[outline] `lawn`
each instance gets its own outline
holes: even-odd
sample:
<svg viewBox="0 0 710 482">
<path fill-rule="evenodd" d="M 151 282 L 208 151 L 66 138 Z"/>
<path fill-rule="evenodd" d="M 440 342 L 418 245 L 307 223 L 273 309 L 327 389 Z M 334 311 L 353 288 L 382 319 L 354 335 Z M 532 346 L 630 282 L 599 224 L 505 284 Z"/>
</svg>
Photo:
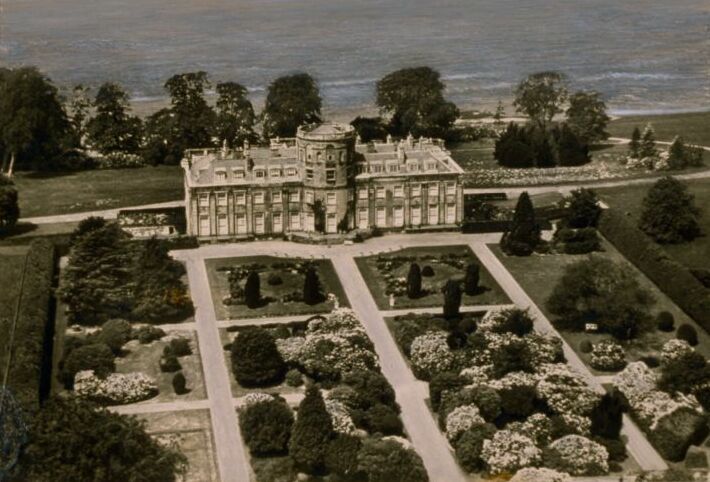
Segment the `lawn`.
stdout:
<svg viewBox="0 0 710 482">
<path fill-rule="evenodd" d="M 19 294 L 19 282 L 24 265 L 25 255 L 27 251 L 27 247 L 2 247 L 0 250 L 0 286 L 3 286 L 0 290 L 0 333 L 3 333 L 0 337 L 0 369 L 4 370 L 6 366 L 9 337 L 10 326 L 15 313 L 17 298 Z"/>
<path fill-rule="evenodd" d="M 662 245 L 663 249 L 673 258 L 690 268 L 701 268 L 710 269 L 710 179 L 685 180 L 691 192 L 695 197 L 696 205 L 701 208 L 700 224 L 704 235 L 689 243 L 670 245 Z M 600 198 L 610 206 L 626 212 L 635 220 L 639 219 L 642 207 L 642 201 L 650 187 L 649 185 L 630 185 L 618 187 L 600 189 L 596 190 Z"/>
<path fill-rule="evenodd" d="M 206 399 L 203 373 L 196 336 L 196 332 L 185 330 L 168 332 L 166 337 L 148 344 L 140 344 L 137 340 L 133 340 L 124 346 L 125 355 L 116 359 L 116 373 L 142 372 L 156 380 L 160 393 L 155 397 L 140 403 L 148 403 L 197 400 Z M 177 337 L 189 338 L 192 354 L 178 358 L 187 382 L 187 388 L 191 391 L 182 395 L 175 394 L 172 384 L 173 373 L 162 373 L 159 366 L 164 347 L 169 344 L 169 339 Z"/>
<path fill-rule="evenodd" d="M 510 301 L 501 288 L 482 265 L 468 246 L 438 246 L 436 247 L 412 247 L 389 253 L 355 258 L 356 263 L 367 284 L 374 299 L 380 309 L 400 309 L 443 306 L 443 296 L 441 289 L 448 279 L 463 279 L 467 265 L 475 261 L 480 267 L 479 293 L 473 296 L 463 294 L 462 305 L 476 305 L 509 304 Z M 415 261 L 423 271 L 426 265 L 433 269 L 433 276 L 422 276 L 423 296 L 415 299 L 408 298 L 406 294 L 394 295 L 395 305 L 390 308 L 387 275 L 390 279 L 390 290 L 395 283 L 404 284 L 410 267 Z M 381 264 L 390 262 L 390 268 L 378 267 L 378 259 Z"/>
<path fill-rule="evenodd" d="M 547 310 L 546 301 L 558 281 L 562 276 L 566 267 L 573 263 L 585 259 L 586 255 L 534 255 L 526 257 L 505 256 L 497 245 L 491 245 L 492 250 L 532 300 L 551 321 L 555 317 Z M 699 344 L 694 348 L 705 355 L 710 355 L 710 336 L 681 310 L 634 266 L 630 263 L 608 242 L 603 241 L 602 246 L 604 251 L 594 255 L 607 257 L 628 267 L 637 277 L 641 285 L 650 291 L 656 301 L 650 310 L 654 316 L 661 311 L 668 311 L 674 316 L 676 327 L 683 323 L 688 323 L 694 326 L 698 332 Z M 675 337 L 675 333 L 665 333 L 658 330 L 654 330 L 624 345 L 628 362 L 636 361 L 645 356 L 657 356 L 663 344 L 670 339 Z M 585 338 L 594 343 L 610 336 L 602 334 L 560 331 L 560 333 L 594 373 L 605 374 L 592 369 L 589 363 L 589 355 L 579 351 L 579 343 Z"/>
<path fill-rule="evenodd" d="M 252 256 L 246 257 L 218 258 L 205 260 L 212 298 L 217 318 L 221 320 L 227 319 L 267 317 L 330 312 L 334 306 L 333 302 L 327 299 L 315 305 L 309 305 L 301 301 L 284 301 L 283 297 L 302 296 L 304 279 L 303 269 L 306 263 L 313 263 L 316 268 L 324 296 L 331 293 L 336 296 L 341 306 L 349 306 L 348 301 L 338 277 L 330 260 L 310 260 L 298 258 L 281 258 L 270 256 Z M 224 305 L 223 301 L 230 293 L 228 275 L 230 269 L 240 270 L 256 269 L 260 274 L 261 297 L 265 300 L 264 305 L 254 308 L 249 308 L 243 304 Z M 282 283 L 277 285 L 269 284 L 268 279 L 271 274 L 281 278 Z M 246 279 L 242 279 L 240 283 L 243 288 Z"/>
<path fill-rule="evenodd" d="M 184 198 L 183 171 L 179 166 L 157 166 L 132 169 L 91 170 L 64 173 L 46 172 L 19 172 L 14 177 L 19 193 L 21 217 L 28 217 L 107 209 L 177 200 Z"/>
<path fill-rule="evenodd" d="M 138 415 L 139 419 L 145 421 L 147 430 L 155 439 L 167 442 L 176 442 L 182 453 L 186 456 L 189 465 L 184 480 L 192 482 L 212 482 L 218 480 L 218 475 L 214 452 L 214 443 L 210 421 L 210 415 L 208 410 L 190 410 L 142 414 Z"/>
<path fill-rule="evenodd" d="M 680 135 L 688 142 L 710 146 L 710 112 L 700 112 L 696 113 L 683 113 L 658 115 L 626 116 L 613 120 L 609 125 L 607 130 L 612 136 L 630 138 L 635 126 L 642 130 L 647 123 L 651 123 L 655 130 L 657 140 L 671 142 L 676 135 Z"/>
</svg>

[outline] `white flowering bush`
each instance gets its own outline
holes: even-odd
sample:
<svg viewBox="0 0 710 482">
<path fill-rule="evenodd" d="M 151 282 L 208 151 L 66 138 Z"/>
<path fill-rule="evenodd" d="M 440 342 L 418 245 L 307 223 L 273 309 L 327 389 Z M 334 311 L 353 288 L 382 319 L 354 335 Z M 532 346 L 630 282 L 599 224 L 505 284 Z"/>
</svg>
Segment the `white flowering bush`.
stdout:
<svg viewBox="0 0 710 482">
<path fill-rule="evenodd" d="M 585 416 L 572 414 L 562 414 L 561 416 L 567 426 L 573 430 L 574 430 L 577 435 L 588 436 L 591 434 L 591 419 Z"/>
<path fill-rule="evenodd" d="M 608 473 L 608 459 L 609 455 L 605 447 L 585 437 L 577 435 L 567 435 L 551 443 L 549 447 L 554 463 L 554 467 L 570 474 L 578 476 L 585 475 L 589 476 L 596 475 L 602 475 Z"/>
<path fill-rule="evenodd" d="M 643 393 L 644 394 L 635 398 L 630 404 L 640 422 L 651 430 L 654 430 L 661 420 L 665 417 L 671 416 L 675 412 L 684 409 L 688 409 L 696 412 L 702 415 L 702 408 L 694 396 L 677 393 L 674 396 L 659 390 L 654 390 Z"/>
<path fill-rule="evenodd" d="M 529 351 L 532 356 L 533 364 L 537 366 L 548 363 L 557 363 L 564 360 L 562 340 L 558 337 L 554 335 L 548 335 L 536 333 L 531 333 L 523 337 L 529 348 Z"/>
<path fill-rule="evenodd" d="M 689 345 L 687 341 L 679 339 L 671 339 L 664 344 L 661 351 L 660 357 L 662 365 L 667 365 L 672 362 L 679 359 L 688 354 L 694 352 L 694 349 Z"/>
<path fill-rule="evenodd" d="M 552 422 L 550 418 L 544 414 L 540 413 L 534 413 L 528 417 L 524 422 L 511 422 L 506 425 L 506 429 L 526 436 L 532 439 L 538 447 L 544 447 L 549 443 L 552 429 Z"/>
<path fill-rule="evenodd" d="M 588 415 L 596 405 L 601 397 L 588 383 L 586 379 L 566 364 L 544 364 L 539 368 L 540 378 L 536 388 L 537 395 L 554 411 L 559 414 Z"/>
<path fill-rule="evenodd" d="M 509 482 L 572 482 L 572 479 L 569 474 L 546 468 L 527 467 L 520 470 L 511 478 Z"/>
<path fill-rule="evenodd" d="M 294 363 L 298 362 L 301 350 L 306 341 L 305 337 L 294 337 L 282 338 L 276 339 L 276 345 L 278 350 L 285 362 L 290 363 Z"/>
<path fill-rule="evenodd" d="M 448 414 L 446 418 L 446 435 L 449 441 L 454 441 L 464 432 L 477 424 L 482 424 L 486 422 L 481 415 L 478 408 L 474 404 L 458 406 Z"/>
<path fill-rule="evenodd" d="M 593 345 L 590 361 L 593 368 L 604 371 L 616 371 L 622 369 L 626 364 L 625 353 L 623 347 L 618 343 L 612 340 L 604 340 Z"/>
<path fill-rule="evenodd" d="M 471 385 L 478 385 L 487 384 L 491 378 L 492 374 L 493 366 L 492 364 L 485 364 L 487 365 L 474 366 L 461 370 L 460 375 L 463 378 Z"/>
<path fill-rule="evenodd" d="M 538 383 L 538 378 L 535 374 L 524 372 L 509 372 L 500 379 L 492 380 L 487 384 L 497 390 L 509 389 L 516 387 L 521 387 L 534 388 Z"/>
<path fill-rule="evenodd" d="M 477 331 L 483 332 L 496 331 L 501 324 L 505 321 L 505 309 L 491 309 L 485 313 L 485 314 L 477 324 Z"/>
<path fill-rule="evenodd" d="M 656 389 L 657 379 L 657 375 L 643 362 L 639 361 L 630 363 L 620 372 L 615 375 L 612 380 L 613 385 L 622 392 L 629 402 L 633 405 L 638 397 L 642 396 L 646 393 Z"/>
<path fill-rule="evenodd" d="M 316 318 L 310 321 L 307 328 L 307 334 L 324 333 L 332 333 L 342 335 L 346 332 L 353 331 L 358 333 L 365 334 L 365 330 L 362 326 L 352 310 L 348 308 L 340 307 L 322 318 Z"/>
<path fill-rule="evenodd" d="M 522 468 L 540 464 L 542 452 L 529 437 L 507 430 L 500 430 L 494 434 L 492 439 L 484 441 L 481 457 L 486 464 L 490 473 L 494 475 L 504 473 L 514 473 Z"/>
<path fill-rule="evenodd" d="M 348 434 L 352 434 L 355 432 L 356 428 L 346 406 L 342 402 L 333 399 L 327 398 L 325 402 L 326 409 L 331 418 L 334 431 L 339 433 Z"/>
<path fill-rule="evenodd" d="M 472 168 L 467 169 L 466 180 L 477 186 L 524 186 L 573 182 L 583 182 L 624 177 L 629 175 L 621 165 L 617 162 L 608 163 L 604 161 L 588 163 L 582 166 L 566 167 L 517 169 L 513 168 L 501 168 L 491 169 L 487 167 L 476 168 L 474 162 Z"/>
<path fill-rule="evenodd" d="M 411 344 L 410 359 L 416 375 L 420 378 L 427 379 L 438 373 L 450 370 L 454 362 L 454 356 L 447 343 L 447 333 L 443 331 L 433 331 L 416 337 Z"/>
<path fill-rule="evenodd" d="M 269 394 L 261 392 L 251 392 L 244 396 L 243 400 L 243 404 L 244 408 L 261 403 L 266 402 L 273 400 L 273 396 Z"/>
<path fill-rule="evenodd" d="M 137 372 L 125 374 L 113 373 L 102 379 L 96 376 L 92 370 L 79 371 L 75 376 L 74 389 L 76 395 L 82 398 L 110 405 L 120 405 L 139 402 L 154 397 L 158 392 L 158 387 L 155 380 L 143 373 Z"/>
</svg>

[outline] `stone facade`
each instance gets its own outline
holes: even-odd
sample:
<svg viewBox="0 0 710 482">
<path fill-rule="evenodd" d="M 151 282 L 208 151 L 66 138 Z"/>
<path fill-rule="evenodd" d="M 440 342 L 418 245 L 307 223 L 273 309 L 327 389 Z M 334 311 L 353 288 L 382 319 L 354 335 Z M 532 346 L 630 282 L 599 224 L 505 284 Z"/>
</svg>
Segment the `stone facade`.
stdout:
<svg viewBox="0 0 710 482">
<path fill-rule="evenodd" d="M 359 143 L 351 126 L 332 123 L 324 123 L 299 127 L 296 138 L 272 139 L 270 147 L 227 149 L 188 150 L 181 164 L 185 172 L 185 189 L 187 233 L 202 238 L 229 238 L 276 235 L 292 232 L 320 232 L 331 233 L 376 227 L 384 230 L 432 227 L 449 227 L 461 222 L 463 214 L 462 170 L 445 149 L 442 141 L 411 137 L 395 143 L 389 138 L 384 142 Z"/>
</svg>

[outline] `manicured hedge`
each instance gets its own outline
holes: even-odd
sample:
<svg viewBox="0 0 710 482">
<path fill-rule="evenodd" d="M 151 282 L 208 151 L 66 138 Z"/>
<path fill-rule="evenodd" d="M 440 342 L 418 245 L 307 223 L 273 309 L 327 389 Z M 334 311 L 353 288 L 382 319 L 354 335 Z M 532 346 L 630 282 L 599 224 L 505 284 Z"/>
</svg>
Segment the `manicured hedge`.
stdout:
<svg viewBox="0 0 710 482">
<path fill-rule="evenodd" d="M 657 245 L 622 214 L 612 209 L 607 209 L 602 214 L 599 224 L 599 230 L 625 257 L 635 265 L 684 311 L 709 333 L 710 331 L 710 293 L 686 267 L 671 258 Z"/>
<path fill-rule="evenodd" d="M 52 295 L 52 283 L 55 267 L 55 246 L 47 239 L 38 239 L 31 243 L 27 256 L 25 276 L 11 351 L 10 366 L 8 377 L 8 385 L 24 409 L 31 411 L 37 410 L 41 401 L 49 395 L 51 377 L 51 351 L 53 335 L 53 319 L 54 301 Z M 10 337 L 10 332 L 2 335 Z"/>
</svg>

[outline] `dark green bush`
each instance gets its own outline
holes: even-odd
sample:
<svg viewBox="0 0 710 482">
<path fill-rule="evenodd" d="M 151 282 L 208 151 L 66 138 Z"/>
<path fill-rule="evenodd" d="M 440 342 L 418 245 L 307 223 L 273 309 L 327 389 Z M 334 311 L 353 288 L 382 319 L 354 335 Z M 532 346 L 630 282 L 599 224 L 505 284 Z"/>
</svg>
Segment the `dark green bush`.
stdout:
<svg viewBox="0 0 710 482">
<path fill-rule="evenodd" d="M 173 354 L 169 355 L 163 356 L 160 361 L 160 368 L 162 372 L 168 373 L 172 373 L 177 371 L 181 369 L 182 367 L 177 357 Z"/>
<path fill-rule="evenodd" d="M 104 343 L 92 343 L 77 348 L 70 352 L 67 357 L 63 360 L 62 365 L 61 377 L 63 382 L 68 389 L 73 386 L 74 377 L 79 371 L 88 370 L 93 370 L 98 377 L 104 377 L 115 371 L 114 355 L 111 349 Z"/>
<path fill-rule="evenodd" d="M 379 433 L 386 436 L 393 435 L 403 435 L 403 425 L 398 413 L 392 407 L 382 404 L 376 404 L 366 411 L 365 428 L 372 434 Z"/>
<path fill-rule="evenodd" d="M 245 329 L 239 332 L 231 347 L 231 353 L 232 369 L 236 379 L 242 386 L 249 387 L 263 386 L 281 383 L 286 372 L 286 365 L 277 348 L 274 339 L 268 331 L 262 328 L 255 327 Z"/>
<path fill-rule="evenodd" d="M 290 369 L 286 374 L 285 378 L 286 384 L 292 387 L 300 387 L 303 383 L 303 376 L 299 370 L 295 369 Z"/>
<path fill-rule="evenodd" d="M 657 316 L 657 326 L 660 331 L 667 332 L 672 332 L 674 328 L 674 321 L 675 321 L 673 316 L 670 312 L 666 311 L 661 311 Z"/>
<path fill-rule="evenodd" d="M 101 327 L 101 329 L 98 335 L 98 341 L 104 343 L 118 356 L 122 353 L 122 346 L 130 340 L 132 336 L 132 329 L 130 324 L 128 321 L 120 319 L 113 319 L 105 322 Z"/>
<path fill-rule="evenodd" d="M 474 425 L 462 434 L 455 443 L 455 451 L 456 457 L 460 465 L 468 472 L 476 472 L 484 469 L 484 463 L 481 456 L 484 441 L 493 437 L 497 430 L 495 426 L 489 423 Z"/>
<path fill-rule="evenodd" d="M 166 335 L 164 331 L 160 328 L 153 326 L 144 326 L 137 329 L 134 334 L 135 336 L 141 344 L 148 344 L 152 342 L 160 339 Z"/>
<path fill-rule="evenodd" d="M 683 324 L 678 327 L 676 333 L 676 337 L 687 342 L 692 346 L 696 346 L 698 343 L 698 339 L 697 332 L 693 326 L 688 324 Z"/>
<path fill-rule="evenodd" d="M 275 286 L 283 284 L 283 280 L 282 280 L 281 276 L 280 276 L 276 274 L 270 274 L 267 279 L 267 283 L 270 285 Z"/>
<path fill-rule="evenodd" d="M 170 343 L 171 349 L 175 356 L 180 357 L 187 356 L 192 354 L 192 350 L 188 339 L 183 337 L 179 337 L 171 340 Z"/>
<path fill-rule="evenodd" d="M 186 378 L 182 372 L 177 372 L 173 377 L 172 384 L 174 391 L 177 395 L 181 395 L 188 392 L 186 385 Z"/>
<path fill-rule="evenodd" d="M 239 424 L 246 444 L 249 448 L 251 455 L 259 457 L 281 455 L 287 452 L 294 419 L 293 413 L 287 404 L 280 400 L 274 399 L 272 400 L 251 404 L 240 410 L 239 415 Z"/>
<path fill-rule="evenodd" d="M 442 392 L 449 390 L 458 390 L 466 384 L 466 380 L 461 377 L 457 372 L 443 372 L 434 375 L 429 383 L 429 396 L 431 405 L 434 411 L 438 411 Z"/>
<path fill-rule="evenodd" d="M 424 277 L 433 277 L 435 274 L 433 269 L 430 265 L 426 265 L 422 268 L 421 275 Z"/>
<path fill-rule="evenodd" d="M 579 348 L 582 353 L 589 353 L 592 351 L 593 347 L 591 341 L 585 339 L 580 342 Z"/>
<path fill-rule="evenodd" d="M 345 480 L 358 480 L 358 475 L 363 475 L 358 472 L 358 454 L 362 444 L 361 440 L 356 436 L 338 433 L 328 444 L 325 459 L 325 464 L 328 472 L 335 474 Z"/>
</svg>

